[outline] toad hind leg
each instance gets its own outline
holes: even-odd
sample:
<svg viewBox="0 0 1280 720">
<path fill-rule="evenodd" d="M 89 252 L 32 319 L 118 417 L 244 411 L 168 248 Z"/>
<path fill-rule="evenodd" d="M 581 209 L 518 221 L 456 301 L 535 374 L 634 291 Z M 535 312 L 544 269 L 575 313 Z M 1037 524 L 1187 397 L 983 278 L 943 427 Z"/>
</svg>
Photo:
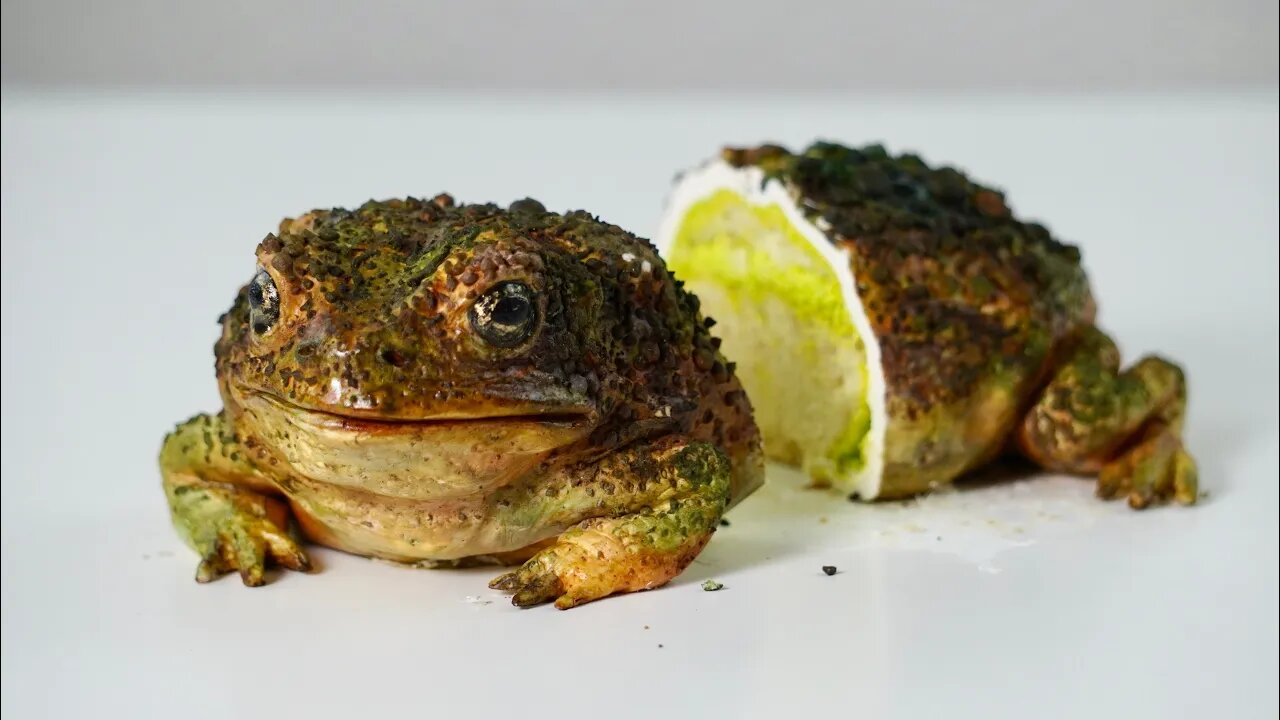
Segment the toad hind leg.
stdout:
<svg viewBox="0 0 1280 720">
<path fill-rule="evenodd" d="M 1196 464 L 1183 445 L 1181 437 L 1186 400 L 1186 383 L 1180 367 L 1160 357 L 1148 356 L 1121 372 L 1119 353 L 1114 342 L 1097 328 L 1088 329 L 1025 418 L 1015 438 L 1023 453 L 1046 469 L 1085 474 L 1097 474 L 1097 495 L 1108 500 L 1127 494 L 1129 505 L 1137 510 L 1171 498 L 1182 504 L 1193 504 L 1199 495 Z"/>
<path fill-rule="evenodd" d="M 535 555 L 516 570 L 496 578 L 489 587 L 512 592 L 514 605 L 528 607 L 553 600 L 557 608 L 566 609 L 614 594 L 652 589 L 662 586 L 682 572 L 710 540 L 727 505 L 730 486 L 730 463 L 724 454 L 709 444 L 697 442 L 657 452 L 653 466 L 640 462 L 629 470 L 644 475 L 651 468 L 654 476 L 635 480 L 631 494 L 619 489 L 606 501 L 625 511 L 613 517 L 595 517 L 582 521 L 560 535 L 554 544 Z M 609 468 L 604 468 L 588 493 L 603 494 L 599 487 L 624 487 L 629 483 L 608 481 Z M 581 487 L 570 490 L 570 494 L 582 493 Z M 625 463 L 616 467 L 627 472 Z"/>
<path fill-rule="evenodd" d="M 184 541 L 201 556 L 195 577 L 198 582 L 208 582 L 227 572 L 238 571 L 245 585 L 256 586 L 265 583 L 264 572 L 268 559 L 293 570 L 305 571 L 310 568 L 309 559 L 298 543 L 285 529 L 289 524 L 289 511 L 281 500 L 269 495 L 271 485 L 258 469 L 252 465 L 221 414 L 215 416 L 198 415 L 180 425 L 166 437 L 160 453 L 160 466 L 173 524 Z"/>
</svg>

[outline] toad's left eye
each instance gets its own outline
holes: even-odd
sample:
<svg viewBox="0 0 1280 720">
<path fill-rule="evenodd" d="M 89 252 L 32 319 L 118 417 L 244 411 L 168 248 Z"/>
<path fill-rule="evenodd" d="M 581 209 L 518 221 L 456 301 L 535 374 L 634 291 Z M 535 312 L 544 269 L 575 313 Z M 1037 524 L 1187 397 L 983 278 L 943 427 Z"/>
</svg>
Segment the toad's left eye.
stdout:
<svg viewBox="0 0 1280 720">
<path fill-rule="evenodd" d="M 279 302 L 279 294 L 275 283 L 265 269 L 259 268 L 248 289 L 248 297 L 250 312 L 250 324 L 254 333 L 261 335 L 268 333 L 279 318 L 280 311 Z"/>
<path fill-rule="evenodd" d="M 504 348 L 515 347 L 533 335 L 538 319 L 538 312 L 533 290 L 523 283 L 514 281 L 499 284 L 490 289 L 473 304 L 469 314 L 472 327 L 488 344 Z"/>
</svg>

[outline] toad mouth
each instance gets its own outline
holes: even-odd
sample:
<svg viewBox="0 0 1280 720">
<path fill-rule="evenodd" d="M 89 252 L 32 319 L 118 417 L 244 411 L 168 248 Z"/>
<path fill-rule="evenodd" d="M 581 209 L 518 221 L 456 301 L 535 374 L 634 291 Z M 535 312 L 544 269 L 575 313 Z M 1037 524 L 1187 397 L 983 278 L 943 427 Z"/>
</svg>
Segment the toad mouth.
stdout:
<svg viewBox="0 0 1280 720">
<path fill-rule="evenodd" d="M 589 418 L 589 410 L 584 407 L 547 406 L 543 409 L 526 401 L 522 401 L 516 412 L 451 412 L 413 417 L 377 417 L 343 412 L 344 408 L 319 408 L 298 404 L 265 391 L 252 391 L 249 396 L 259 399 L 280 412 L 306 418 L 309 423 L 326 429 L 364 433 L 383 433 L 414 429 L 455 429 L 473 426 L 478 429 L 496 425 L 528 425 L 569 428 L 585 424 Z"/>
</svg>

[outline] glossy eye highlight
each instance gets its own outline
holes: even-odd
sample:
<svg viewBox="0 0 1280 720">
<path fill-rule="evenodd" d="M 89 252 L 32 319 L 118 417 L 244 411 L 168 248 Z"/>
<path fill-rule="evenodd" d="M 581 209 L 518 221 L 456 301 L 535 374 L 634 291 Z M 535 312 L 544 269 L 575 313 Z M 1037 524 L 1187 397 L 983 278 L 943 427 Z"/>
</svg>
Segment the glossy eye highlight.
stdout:
<svg viewBox="0 0 1280 720">
<path fill-rule="evenodd" d="M 474 331 L 489 344 L 504 348 L 514 347 L 522 343 L 532 335 L 537 326 L 538 312 L 533 290 L 523 283 L 513 281 L 499 284 L 490 289 L 473 304 L 469 313 L 471 325 Z"/>
<path fill-rule="evenodd" d="M 248 297 L 250 312 L 250 324 L 254 334 L 263 335 L 270 331 L 279 318 L 280 311 L 278 290 L 273 280 L 267 271 L 259 267 L 248 289 Z"/>
</svg>

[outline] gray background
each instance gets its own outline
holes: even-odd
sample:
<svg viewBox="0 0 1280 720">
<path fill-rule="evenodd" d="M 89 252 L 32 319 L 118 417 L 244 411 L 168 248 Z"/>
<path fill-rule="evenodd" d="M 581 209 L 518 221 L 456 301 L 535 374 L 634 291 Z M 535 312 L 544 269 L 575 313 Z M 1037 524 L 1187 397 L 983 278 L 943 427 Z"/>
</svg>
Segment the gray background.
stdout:
<svg viewBox="0 0 1280 720">
<path fill-rule="evenodd" d="M 1273 0 L 1043 0 L 981 0 L 974 2 L 850 2 L 811 0 L 785 2 L 564 0 L 553 2 L 450 2 L 227 0 L 216 2 L 174 2 L 170 0 L 16 0 L 3 3 L 3 80 L 8 84 L 167 86 L 443 88 L 447 89 L 858 90 L 1181 90 L 1275 86 L 1277 79 L 1277 3 Z"/>
</svg>

